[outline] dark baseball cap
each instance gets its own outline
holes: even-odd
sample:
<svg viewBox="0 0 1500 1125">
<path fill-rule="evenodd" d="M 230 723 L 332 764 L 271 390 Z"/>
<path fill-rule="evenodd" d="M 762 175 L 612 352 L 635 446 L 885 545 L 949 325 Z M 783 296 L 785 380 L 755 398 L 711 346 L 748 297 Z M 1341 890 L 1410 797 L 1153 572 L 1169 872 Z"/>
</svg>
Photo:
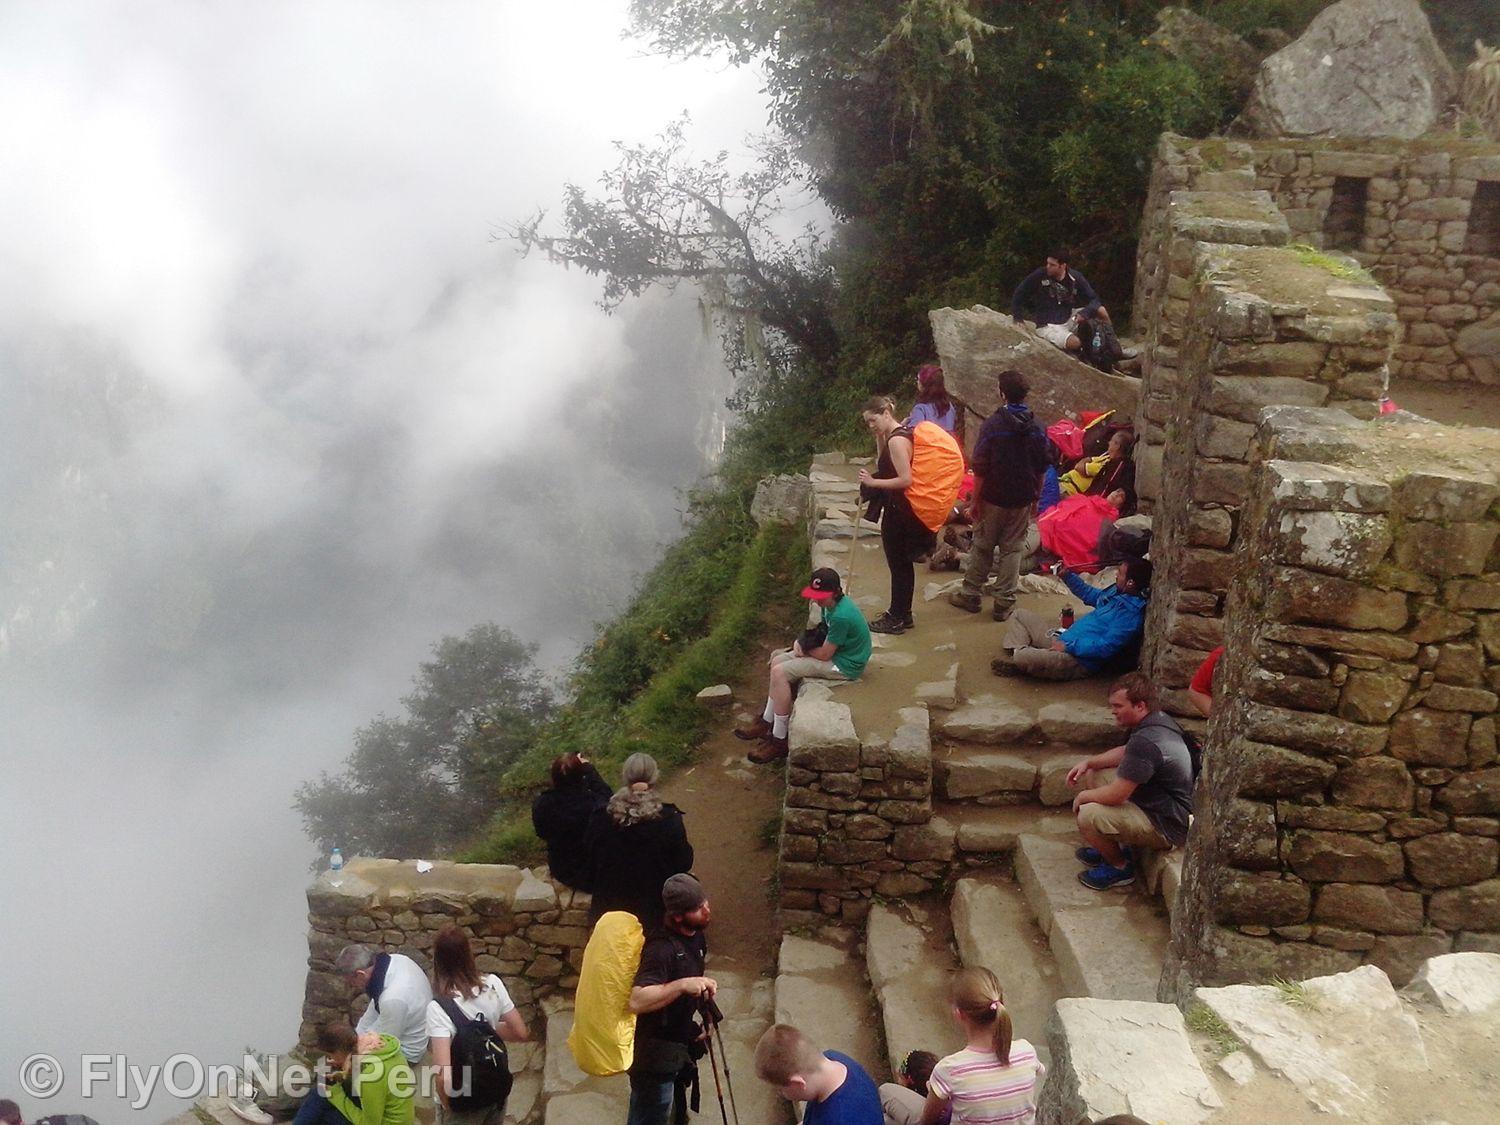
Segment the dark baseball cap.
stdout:
<svg viewBox="0 0 1500 1125">
<path fill-rule="evenodd" d="M 801 597 L 808 598 L 823 594 L 842 594 L 842 588 L 840 574 L 834 568 L 819 568 L 812 573 L 810 583 L 801 592 Z"/>
</svg>

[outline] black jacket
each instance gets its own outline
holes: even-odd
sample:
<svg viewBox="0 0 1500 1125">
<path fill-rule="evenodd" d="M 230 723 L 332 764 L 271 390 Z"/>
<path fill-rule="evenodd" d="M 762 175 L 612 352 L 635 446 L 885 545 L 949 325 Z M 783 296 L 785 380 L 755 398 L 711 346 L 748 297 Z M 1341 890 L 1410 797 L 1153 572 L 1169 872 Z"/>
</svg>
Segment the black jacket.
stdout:
<svg viewBox="0 0 1500 1125">
<path fill-rule="evenodd" d="M 591 922 L 611 910 L 625 910 L 637 916 L 648 934 L 661 925 L 663 913 L 661 897 L 663 883 L 673 874 L 690 872 L 695 854 L 686 834 L 682 811 L 672 804 L 662 802 L 656 791 L 635 792 L 621 790 L 591 816 L 587 838 L 592 884 Z"/>
<path fill-rule="evenodd" d="M 1102 305 L 1094 289 L 1083 275 L 1069 268 L 1061 281 L 1052 279 L 1047 273 L 1045 267 L 1040 267 L 1024 278 L 1013 293 L 1011 317 L 1018 322 L 1022 320 L 1029 308 L 1033 320 L 1038 325 L 1066 323 L 1071 317 L 1074 309 L 1083 308 L 1091 318 Z"/>
<path fill-rule="evenodd" d="M 592 814 L 604 806 L 611 796 L 611 790 L 593 765 L 588 764 L 576 784 L 547 790 L 538 795 L 533 804 L 532 817 L 536 835 L 547 844 L 549 866 L 553 877 L 568 886 L 587 891 L 590 877 L 586 835 Z"/>
<path fill-rule="evenodd" d="M 982 480 L 980 498 L 986 503 L 1009 508 L 1028 507 L 1038 498 L 1042 474 L 1050 463 L 1047 437 L 1024 403 L 999 407 L 983 424 L 976 441 L 971 462 L 974 474 Z"/>
</svg>

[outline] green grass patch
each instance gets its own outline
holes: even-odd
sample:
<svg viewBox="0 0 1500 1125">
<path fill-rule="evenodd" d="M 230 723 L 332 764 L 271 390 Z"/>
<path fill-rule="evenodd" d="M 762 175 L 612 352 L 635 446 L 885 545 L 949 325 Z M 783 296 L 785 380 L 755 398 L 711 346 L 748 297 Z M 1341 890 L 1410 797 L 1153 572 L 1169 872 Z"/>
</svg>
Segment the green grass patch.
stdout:
<svg viewBox="0 0 1500 1125">
<path fill-rule="evenodd" d="M 503 777 L 504 799 L 485 836 L 457 857 L 464 862 L 525 863 L 541 858 L 543 848 L 530 828 L 529 799 L 545 785 L 549 763 L 559 753 L 576 749 L 589 755 L 607 779 L 615 778 L 625 758 L 638 751 L 650 753 L 665 770 L 688 762 L 709 721 L 694 697 L 699 690 L 735 674 L 758 635 L 766 605 L 789 585 L 789 577 L 806 569 L 806 539 L 790 528 L 756 530 L 746 538 L 720 514 L 707 517 L 669 551 L 628 611 L 603 631 L 597 643 L 579 663 L 576 698 Z M 667 629 L 692 630 L 696 620 L 704 629 L 699 637 L 684 642 Z M 631 676 L 640 677 L 638 690 L 630 692 Z M 643 637 L 655 639 L 655 646 L 641 643 Z"/>
<path fill-rule="evenodd" d="M 1210 1008 L 1201 1003 L 1196 1003 L 1185 1013 L 1185 1022 L 1188 1029 L 1209 1039 L 1218 1055 L 1221 1058 L 1239 1049 L 1241 1045 L 1239 1041 L 1222 1018 Z"/>
<path fill-rule="evenodd" d="M 1367 270 L 1346 260 L 1334 257 L 1310 245 L 1298 243 L 1290 247 L 1302 264 L 1321 269 L 1335 277 L 1364 284 L 1377 285 L 1377 281 Z"/>
<path fill-rule="evenodd" d="M 1316 999 L 1307 989 L 1304 983 L 1291 981 L 1278 977 L 1271 980 L 1271 985 L 1280 993 L 1282 1000 L 1290 1006 L 1309 1011 L 1319 1011 L 1319 1005 Z"/>
</svg>

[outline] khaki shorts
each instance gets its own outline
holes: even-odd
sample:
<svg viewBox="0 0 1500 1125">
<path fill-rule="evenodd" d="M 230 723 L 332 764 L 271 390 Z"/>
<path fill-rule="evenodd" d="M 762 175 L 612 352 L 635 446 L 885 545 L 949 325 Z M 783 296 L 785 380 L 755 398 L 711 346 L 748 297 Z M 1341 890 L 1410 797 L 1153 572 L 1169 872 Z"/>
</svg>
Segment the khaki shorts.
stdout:
<svg viewBox="0 0 1500 1125">
<path fill-rule="evenodd" d="M 812 658 L 794 656 L 791 649 L 782 649 L 773 653 L 771 663 L 780 667 L 790 683 L 794 684 L 804 679 L 818 679 L 838 681 L 847 681 L 848 677 L 831 661 L 816 660 Z"/>
<path fill-rule="evenodd" d="M 1169 851 L 1173 846 L 1154 826 L 1145 812 L 1132 801 L 1127 800 L 1122 805 L 1114 806 L 1091 802 L 1080 807 L 1077 813 L 1077 823 L 1098 835 L 1107 837 L 1120 843 L 1154 850 Z M 1088 789 L 1100 787 L 1115 781 L 1115 770 L 1089 771 L 1083 776 L 1081 788 Z"/>
<path fill-rule="evenodd" d="M 1066 350 L 1069 337 L 1076 335 L 1076 327 L 1072 320 L 1058 324 L 1049 324 L 1037 326 L 1036 330 L 1038 335 L 1056 347 Z M 1081 310 L 1075 310 L 1075 315 Z"/>
</svg>

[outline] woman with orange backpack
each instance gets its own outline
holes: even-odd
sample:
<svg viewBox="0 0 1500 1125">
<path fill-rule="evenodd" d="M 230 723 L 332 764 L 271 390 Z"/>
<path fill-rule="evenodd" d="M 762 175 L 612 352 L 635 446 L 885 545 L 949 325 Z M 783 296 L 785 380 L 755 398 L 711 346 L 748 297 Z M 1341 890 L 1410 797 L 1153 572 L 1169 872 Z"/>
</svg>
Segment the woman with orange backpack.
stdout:
<svg viewBox="0 0 1500 1125">
<path fill-rule="evenodd" d="M 964 474 L 963 453 L 952 435 L 933 422 L 923 420 L 910 428 L 896 420 L 892 401 L 878 396 L 868 401 L 861 412 L 865 422 L 876 438 L 880 453 L 876 474 L 862 468 L 859 475 L 862 496 L 871 503 L 865 517 L 880 522 L 882 543 L 891 575 L 890 608 L 869 624 L 872 632 L 899 634 L 913 627 L 912 604 L 915 585 L 915 560 L 933 549 L 937 534 L 949 517 Z"/>
</svg>

